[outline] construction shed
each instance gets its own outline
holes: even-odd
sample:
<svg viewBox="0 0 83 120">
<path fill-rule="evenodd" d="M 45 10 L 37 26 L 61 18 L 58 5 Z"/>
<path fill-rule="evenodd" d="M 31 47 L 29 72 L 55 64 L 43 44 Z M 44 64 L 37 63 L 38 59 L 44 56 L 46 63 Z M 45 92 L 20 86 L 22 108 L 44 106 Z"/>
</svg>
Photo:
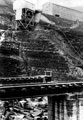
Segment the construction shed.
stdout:
<svg viewBox="0 0 83 120">
<path fill-rule="evenodd" d="M 16 20 L 21 20 L 22 13 L 22 9 L 25 8 L 32 9 L 30 10 L 35 10 L 35 5 L 32 3 L 25 0 L 20 0 L 20 3 L 19 0 L 15 0 L 13 3 L 13 10 L 17 11 L 16 12 Z"/>
</svg>

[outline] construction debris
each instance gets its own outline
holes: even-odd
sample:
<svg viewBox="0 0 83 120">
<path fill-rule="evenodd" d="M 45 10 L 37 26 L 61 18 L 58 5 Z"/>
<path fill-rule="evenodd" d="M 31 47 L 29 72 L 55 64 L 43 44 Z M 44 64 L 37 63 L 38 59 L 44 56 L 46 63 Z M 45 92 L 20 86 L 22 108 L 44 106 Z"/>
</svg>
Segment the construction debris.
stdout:
<svg viewBox="0 0 83 120">
<path fill-rule="evenodd" d="M 40 97 L 36 98 L 30 98 L 26 99 L 18 100 L 4 101 L 6 102 L 0 101 L 0 120 L 19 120 L 17 119 L 22 120 L 48 120 L 47 113 L 47 106 L 48 100 L 47 102 L 47 97 Z"/>
</svg>

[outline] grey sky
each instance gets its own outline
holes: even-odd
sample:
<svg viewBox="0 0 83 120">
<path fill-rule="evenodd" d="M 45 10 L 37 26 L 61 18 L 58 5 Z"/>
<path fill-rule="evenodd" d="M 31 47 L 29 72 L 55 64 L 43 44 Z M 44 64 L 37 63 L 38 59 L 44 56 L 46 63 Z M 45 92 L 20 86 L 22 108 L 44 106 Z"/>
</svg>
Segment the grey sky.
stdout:
<svg viewBox="0 0 83 120">
<path fill-rule="evenodd" d="M 82 6 L 83 6 L 83 0 L 27 0 L 27 1 L 35 3 L 37 7 L 42 7 L 40 6 L 46 2 L 53 2 L 63 6 L 71 7 Z M 38 2 L 38 3 L 37 4 L 37 2 Z"/>
</svg>

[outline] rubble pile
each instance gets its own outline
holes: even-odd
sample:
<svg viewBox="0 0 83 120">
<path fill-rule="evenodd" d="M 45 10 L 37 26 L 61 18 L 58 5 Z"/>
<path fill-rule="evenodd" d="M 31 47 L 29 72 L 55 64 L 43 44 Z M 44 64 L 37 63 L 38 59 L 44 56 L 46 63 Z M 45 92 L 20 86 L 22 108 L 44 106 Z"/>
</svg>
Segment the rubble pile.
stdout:
<svg viewBox="0 0 83 120">
<path fill-rule="evenodd" d="M 48 120 L 48 110 L 47 112 L 48 107 L 47 103 L 48 103 L 47 97 L 39 97 L 35 98 L 31 98 L 23 99 L 18 100 L 20 99 L 8 101 L 0 101 L 0 120 Z"/>
</svg>

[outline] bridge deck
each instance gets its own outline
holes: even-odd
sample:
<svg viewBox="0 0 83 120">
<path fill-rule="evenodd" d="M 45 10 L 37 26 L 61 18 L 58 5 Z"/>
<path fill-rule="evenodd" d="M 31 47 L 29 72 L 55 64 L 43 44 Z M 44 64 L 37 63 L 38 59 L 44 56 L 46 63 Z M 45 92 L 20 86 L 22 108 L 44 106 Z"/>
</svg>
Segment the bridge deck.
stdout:
<svg viewBox="0 0 83 120">
<path fill-rule="evenodd" d="M 41 81 L 39 82 L 30 82 L 32 83 L 24 82 L 23 84 L 23 81 L 29 79 L 27 78 L 18 78 L 22 81 L 20 82 L 15 83 L 13 82 L 12 84 L 12 82 L 8 84 L 8 83 L 3 84 L 3 82 L 0 85 L 0 99 L 12 99 L 17 98 L 32 97 L 36 96 L 55 95 L 64 94 L 68 93 L 79 92 L 83 90 L 83 81 L 71 82 L 55 82 L 47 80 L 47 81 L 46 83 L 45 78 L 46 76 L 39 77 L 37 76 L 32 79 L 38 78 L 36 80 L 40 78 L 42 78 L 42 83 Z M 12 78 L 10 78 L 8 79 L 7 77 L 7 82 L 12 80 L 12 79 L 14 80 L 13 76 Z M 5 79 L 3 78 L 1 79 L 4 81 L 6 81 L 6 77 Z M 17 79 L 16 77 L 15 80 Z M 47 78 L 49 78 L 48 76 Z M 24 80 L 21 80 L 22 79 Z"/>
</svg>

